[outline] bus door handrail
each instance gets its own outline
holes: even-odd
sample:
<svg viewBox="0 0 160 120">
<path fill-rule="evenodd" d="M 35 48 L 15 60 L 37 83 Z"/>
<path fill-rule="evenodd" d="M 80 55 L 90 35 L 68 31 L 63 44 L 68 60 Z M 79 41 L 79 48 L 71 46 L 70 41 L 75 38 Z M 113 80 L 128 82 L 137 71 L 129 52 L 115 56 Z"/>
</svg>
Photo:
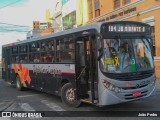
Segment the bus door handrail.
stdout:
<svg viewBox="0 0 160 120">
<path fill-rule="evenodd" d="M 79 79 L 80 78 L 85 69 L 86 69 L 87 65 L 85 65 L 85 66 L 78 77 L 76 78 Z"/>
</svg>

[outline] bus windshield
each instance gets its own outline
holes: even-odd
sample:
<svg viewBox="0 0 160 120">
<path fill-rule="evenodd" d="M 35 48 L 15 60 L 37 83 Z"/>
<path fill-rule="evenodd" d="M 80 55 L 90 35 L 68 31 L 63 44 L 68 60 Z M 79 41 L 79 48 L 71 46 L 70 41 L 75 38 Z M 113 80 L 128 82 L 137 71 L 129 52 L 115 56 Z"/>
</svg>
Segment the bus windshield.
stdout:
<svg viewBox="0 0 160 120">
<path fill-rule="evenodd" d="M 153 64 L 153 60 L 151 52 L 150 44 L 148 39 L 144 38 L 138 38 L 140 39 L 135 38 L 137 39 L 104 39 L 103 42 L 103 55 L 101 58 L 100 63 L 100 67 L 103 72 L 112 73 L 124 73 L 141 71 L 145 71 L 151 69 L 153 69 L 154 65 Z"/>
</svg>

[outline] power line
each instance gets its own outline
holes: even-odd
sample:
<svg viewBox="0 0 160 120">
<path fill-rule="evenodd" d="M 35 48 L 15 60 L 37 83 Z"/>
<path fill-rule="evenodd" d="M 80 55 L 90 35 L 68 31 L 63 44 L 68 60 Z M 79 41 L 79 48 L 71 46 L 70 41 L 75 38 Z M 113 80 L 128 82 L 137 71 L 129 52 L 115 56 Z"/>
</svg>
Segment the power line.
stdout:
<svg viewBox="0 0 160 120">
<path fill-rule="evenodd" d="M 13 31 L 18 32 L 28 32 L 29 30 L 30 29 L 19 27 L 14 27 L 10 28 L 4 27 L 0 27 L 0 32 L 15 32 Z"/>
<path fill-rule="evenodd" d="M 0 32 L 28 32 L 30 27 L 28 26 L 19 25 L 13 24 L 2 22 L 0 22 Z"/>
<path fill-rule="evenodd" d="M 18 32 L 28 32 L 30 30 L 28 29 L 22 29 L 20 28 L 21 29 L 17 28 L 10 29 L 2 28 L 1 27 L 0 32 L 12 32 L 10 31 L 15 32 L 13 31 Z"/>
<path fill-rule="evenodd" d="M 18 2 L 22 0 L 17 0 L 17 1 L 10 3 L 2 7 L 0 7 L 0 9 L 2 9 L 6 7 L 10 6 L 17 3 Z"/>
<path fill-rule="evenodd" d="M 5 25 L 9 25 L 21 27 L 28 27 L 30 26 L 26 26 L 13 24 L 8 23 L 0 22 L 0 24 L 4 25 L 3 24 Z"/>
<path fill-rule="evenodd" d="M 16 30 L 0 30 L 0 32 L 28 32 L 28 31 Z"/>
<path fill-rule="evenodd" d="M 10 26 L 0 26 L 0 30 L 3 29 L 30 29 L 28 28 L 18 27 Z"/>
<path fill-rule="evenodd" d="M 27 31 L 17 31 L 11 30 L 9 31 L 0 31 L 0 33 L 7 33 L 5 32 L 9 33 L 13 32 L 24 33 L 29 32 Z"/>
<path fill-rule="evenodd" d="M 29 30 L 30 29 L 26 27 L 22 27 L 12 26 L 0 26 L 0 32 L 28 32 Z"/>
</svg>

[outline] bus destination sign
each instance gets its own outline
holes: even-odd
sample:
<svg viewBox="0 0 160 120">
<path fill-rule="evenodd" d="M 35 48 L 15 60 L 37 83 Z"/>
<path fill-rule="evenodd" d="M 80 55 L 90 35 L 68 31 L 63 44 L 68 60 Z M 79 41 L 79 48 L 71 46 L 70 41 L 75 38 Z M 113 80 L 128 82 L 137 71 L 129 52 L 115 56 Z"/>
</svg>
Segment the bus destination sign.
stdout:
<svg viewBox="0 0 160 120">
<path fill-rule="evenodd" d="M 109 32 L 145 32 L 146 31 L 146 27 L 142 26 L 127 26 L 117 25 L 119 26 L 115 25 L 109 25 L 108 28 Z"/>
<path fill-rule="evenodd" d="M 129 23 L 115 23 L 111 24 L 108 24 L 106 27 L 105 32 L 106 30 L 110 33 L 149 33 L 150 31 L 150 26 L 148 25 L 143 24 Z"/>
</svg>

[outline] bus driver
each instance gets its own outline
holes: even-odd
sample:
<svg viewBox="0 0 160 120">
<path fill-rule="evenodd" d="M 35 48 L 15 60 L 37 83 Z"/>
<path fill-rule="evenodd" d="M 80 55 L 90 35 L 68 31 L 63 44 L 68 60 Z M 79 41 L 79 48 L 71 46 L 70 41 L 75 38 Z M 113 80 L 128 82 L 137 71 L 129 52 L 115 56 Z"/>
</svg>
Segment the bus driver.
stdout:
<svg viewBox="0 0 160 120">
<path fill-rule="evenodd" d="M 121 45 L 120 44 L 118 57 L 119 61 L 119 69 L 122 73 L 122 71 L 127 71 L 129 69 L 130 65 L 130 57 L 128 51 L 128 45 L 129 44 L 125 43 Z"/>
</svg>

